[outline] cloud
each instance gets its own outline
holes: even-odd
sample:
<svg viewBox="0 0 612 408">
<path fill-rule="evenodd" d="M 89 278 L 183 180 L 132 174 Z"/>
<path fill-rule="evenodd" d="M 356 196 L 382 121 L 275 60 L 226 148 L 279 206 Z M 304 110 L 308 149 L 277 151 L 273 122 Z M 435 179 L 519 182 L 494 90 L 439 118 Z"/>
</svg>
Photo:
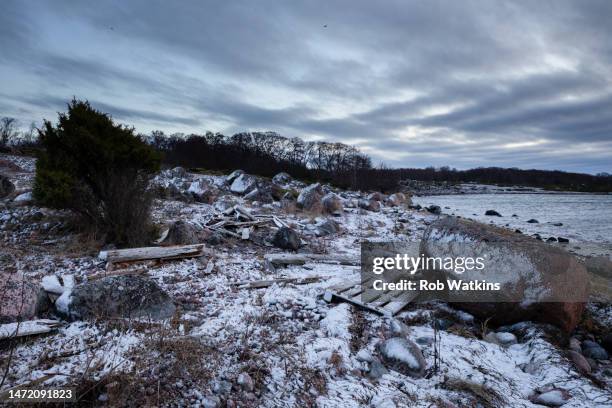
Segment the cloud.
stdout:
<svg viewBox="0 0 612 408">
<path fill-rule="evenodd" d="M 612 51 L 609 1 L 509 1 L 505 2 L 391 1 L 382 3 L 363 0 L 226 2 L 192 0 L 173 3 L 145 0 L 125 2 L 114 0 L 101 4 L 66 1 L 7 1 L 0 16 L 0 76 L 3 81 L 3 114 L 19 116 L 23 123 L 55 115 L 72 96 L 89 99 L 94 105 L 144 132 L 157 128 L 170 132 L 273 130 L 292 137 L 325 139 L 355 144 L 389 165 L 411 167 L 448 165 L 461 168 L 488 165 L 552 168 L 592 172 L 611 171 L 612 153 Z"/>
</svg>

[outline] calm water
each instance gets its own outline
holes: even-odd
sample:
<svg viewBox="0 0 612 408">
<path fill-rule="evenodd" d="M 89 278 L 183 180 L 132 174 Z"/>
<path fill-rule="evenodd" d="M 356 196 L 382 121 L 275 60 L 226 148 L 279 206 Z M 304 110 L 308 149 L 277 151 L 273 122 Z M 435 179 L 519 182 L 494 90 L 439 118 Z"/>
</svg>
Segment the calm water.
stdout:
<svg viewBox="0 0 612 408">
<path fill-rule="evenodd" d="M 580 246 L 579 252 L 586 254 L 612 253 L 612 195 L 568 194 L 470 194 L 465 195 L 450 195 L 413 197 L 413 201 L 423 206 L 434 204 L 439 205 L 444 213 L 457 215 L 487 223 L 492 222 L 497 225 L 504 226 L 508 223 L 508 228 L 517 229 L 529 234 L 538 233 L 544 238 L 561 236 L 570 239 L 569 249 Z M 503 217 L 484 216 L 485 210 L 497 210 Z M 531 218 L 539 220 L 538 225 L 525 222 Z M 562 226 L 555 226 L 554 223 L 562 223 Z M 518 217 L 511 217 L 514 213 Z"/>
</svg>

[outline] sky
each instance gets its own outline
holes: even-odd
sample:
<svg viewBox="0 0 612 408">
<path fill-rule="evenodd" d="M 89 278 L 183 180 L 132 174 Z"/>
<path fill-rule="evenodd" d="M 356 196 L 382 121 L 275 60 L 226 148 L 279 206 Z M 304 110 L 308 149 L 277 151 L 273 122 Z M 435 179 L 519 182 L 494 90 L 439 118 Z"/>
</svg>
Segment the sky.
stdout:
<svg viewBox="0 0 612 408">
<path fill-rule="evenodd" d="M 25 128 L 31 121 L 54 120 L 73 96 L 88 100 L 95 107 L 144 134 L 156 129 L 169 133 L 275 131 L 287 137 L 343 142 L 357 147 L 390 167 L 452 166 L 460 169 L 484 166 L 554 169 L 592 173 L 612 171 L 612 1 L 473 1 L 269 0 L 245 1 L 69 1 L 3 0 L 0 4 L 0 116 L 16 117 Z"/>
</svg>

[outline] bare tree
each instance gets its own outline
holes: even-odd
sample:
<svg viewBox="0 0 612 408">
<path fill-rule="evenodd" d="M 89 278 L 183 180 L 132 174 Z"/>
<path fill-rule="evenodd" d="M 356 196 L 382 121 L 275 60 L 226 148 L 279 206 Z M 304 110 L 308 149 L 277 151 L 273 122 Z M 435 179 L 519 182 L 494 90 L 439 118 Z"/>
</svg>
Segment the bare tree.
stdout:
<svg viewBox="0 0 612 408">
<path fill-rule="evenodd" d="M 17 136 L 18 132 L 16 128 L 17 126 L 17 119 L 10 117 L 4 117 L 0 119 L 0 146 L 4 148 L 8 145 L 9 142 Z"/>
</svg>

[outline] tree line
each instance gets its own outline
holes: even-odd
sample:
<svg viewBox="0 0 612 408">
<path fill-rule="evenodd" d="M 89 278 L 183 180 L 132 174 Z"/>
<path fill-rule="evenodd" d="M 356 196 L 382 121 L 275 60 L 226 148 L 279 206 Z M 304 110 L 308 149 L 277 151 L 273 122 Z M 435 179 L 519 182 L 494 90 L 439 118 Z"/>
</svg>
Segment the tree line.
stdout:
<svg viewBox="0 0 612 408">
<path fill-rule="evenodd" d="M 330 183 L 342 188 L 361 190 L 393 191 L 399 188 L 400 181 L 411 180 L 430 182 L 475 182 L 484 184 L 517 185 L 557 190 L 588 192 L 612 192 L 612 175 L 605 173 L 594 175 L 560 171 L 491 167 L 482 167 L 466 170 L 459 170 L 449 167 L 433 168 L 388 168 L 383 165 L 374 166 L 370 157 L 355 147 L 344 144 L 320 141 L 304 141 L 298 138 L 288 138 L 273 132 L 241 132 L 230 136 L 219 133 L 206 132 L 202 135 L 176 133 L 168 136 L 161 131 L 154 131 L 147 135 L 138 135 L 141 139 L 161 153 L 164 165 L 224 171 L 229 171 L 240 168 L 249 173 L 270 177 L 282 171 L 305 181 L 320 181 Z M 33 154 L 40 146 L 38 129 L 32 124 L 26 131 L 18 131 L 16 119 L 5 117 L 0 120 L 0 151 L 11 151 L 24 154 Z"/>
</svg>

